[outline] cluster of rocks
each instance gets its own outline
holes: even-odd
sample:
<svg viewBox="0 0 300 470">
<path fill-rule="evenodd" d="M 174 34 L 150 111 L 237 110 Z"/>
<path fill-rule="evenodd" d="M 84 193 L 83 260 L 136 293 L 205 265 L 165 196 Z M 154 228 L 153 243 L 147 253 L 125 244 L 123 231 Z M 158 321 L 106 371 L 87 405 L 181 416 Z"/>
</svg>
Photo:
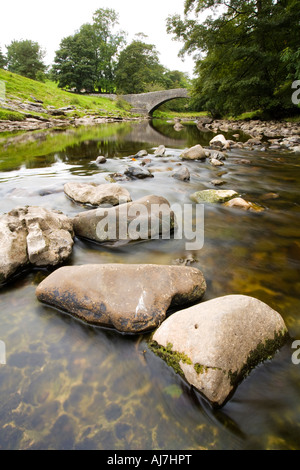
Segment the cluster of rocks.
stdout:
<svg viewBox="0 0 300 470">
<path fill-rule="evenodd" d="M 198 268 L 187 266 L 184 262 L 177 266 L 108 264 L 102 265 L 65 266 L 54 271 L 37 287 L 36 294 L 39 301 L 72 315 L 86 323 L 97 326 L 114 328 L 122 333 L 139 334 L 154 331 L 148 348 L 159 356 L 207 399 L 212 406 L 223 406 L 243 379 L 256 365 L 275 354 L 287 339 L 287 329 L 280 314 L 258 300 L 245 296 L 229 296 L 202 302 L 206 289 L 205 277 Z M 67 183 L 64 187 L 65 194 L 75 203 L 96 207 L 79 213 L 72 219 L 57 211 L 36 207 L 25 207 L 16 209 L 0 217 L 0 283 L 6 282 L 23 268 L 59 266 L 71 255 L 75 237 L 116 246 L 134 241 L 158 238 L 175 227 L 176 219 L 169 202 L 161 196 L 149 195 L 133 202 L 129 192 L 119 184 Z M 190 195 L 191 200 L 197 203 L 219 203 L 248 210 L 255 210 L 254 204 L 244 201 L 236 191 L 204 190 Z M 226 157 L 223 150 L 230 148 L 230 143 L 220 135 L 211 140 L 210 149 L 205 149 L 198 145 L 182 151 L 181 160 L 208 160 L 222 163 Z M 187 167 L 182 166 L 171 175 L 183 181 L 188 181 L 190 177 Z M 131 166 L 123 174 L 131 179 L 140 178 L 135 171 L 137 167 Z M 155 157 L 165 157 L 166 147 L 160 146 L 155 152 Z M 136 159 L 147 157 L 147 152 L 141 151 L 132 158 Z M 132 225 L 147 228 L 142 231 L 132 231 Z M 111 220 L 113 230 L 106 230 Z M 100 156 L 96 164 L 105 163 Z"/>
<path fill-rule="evenodd" d="M 232 295 L 200 303 L 206 291 L 206 283 L 202 272 L 196 268 L 180 266 L 136 265 L 108 264 L 106 265 L 88 265 L 60 268 L 50 275 L 37 287 L 36 294 L 40 301 L 66 312 L 89 324 L 105 327 L 113 327 L 123 333 L 139 334 L 155 329 L 148 348 L 159 356 L 207 399 L 212 406 L 223 406 L 232 395 L 238 385 L 258 364 L 274 355 L 287 339 L 288 332 L 281 315 L 259 300 L 246 296 Z M 169 308 L 178 310 L 166 318 Z M 196 304 L 183 310 L 184 305 Z"/>
<path fill-rule="evenodd" d="M 262 121 L 258 120 L 240 121 L 214 120 L 205 117 L 199 119 L 197 124 L 200 130 L 209 130 L 218 133 L 219 131 L 224 132 L 234 131 L 238 132 L 232 136 L 236 139 L 227 141 L 227 147 L 223 146 L 224 149 L 233 148 L 238 148 L 272 150 L 282 150 L 300 153 L 300 125 L 296 123 L 281 121 Z M 240 136 L 239 132 L 252 136 L 245 143 L 239 140 Z"/>
<path fill-rule="evenodd" d="M 32 101 L 24 101 L 17 99 L 6 99 L 5 107 L 8 111 L 17 112 L 23 116 L 25 120 L 14 121 L 0 120 L 0 131 L 12 132 L 15 131 L 26 131 L 43 130 L 53 128 L 64 128 L 72 126 L 78 127 L 83 125 L 88 126 L 111 122 L 126 120 L 139 120 L 135 117 L 129 117 L 123 118 L 122 116 L 111 113 L 107 113 L 104 117 L 102 109 L 100 114 L 91 112 L 82 117 L 72 116 L 77 106 L 67 106 L 59 108 L 52 106 L 44 107 L 43 102 L 32 97 Z"/>
</svg>

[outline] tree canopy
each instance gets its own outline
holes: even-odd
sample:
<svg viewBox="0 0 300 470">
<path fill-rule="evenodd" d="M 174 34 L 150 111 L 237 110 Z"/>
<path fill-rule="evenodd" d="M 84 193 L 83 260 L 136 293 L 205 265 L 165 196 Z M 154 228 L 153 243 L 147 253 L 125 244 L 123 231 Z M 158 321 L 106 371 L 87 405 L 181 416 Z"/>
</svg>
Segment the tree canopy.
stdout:
<svg viewBox="0 0 300 470">
<path fill-rule="evenodd" d="M 123 50 L 120 54 L 116 72 L 116 82 L 118 92 L 127 93 L 142 93 L 150 90 L 151 87 L 163 86 L 163 75 L 166 69 L 159 63 L 158 52 L 154 45 L 148 44 L 139 39 L 136 39 Z"/>
<path fill-rule="evenodd" d="M 2 52 L 1 47 L 0 50 L 0 68 L 4 68 L 5 67 L 7 62 L 6 59 L 5 55 Z"/>
<path fill-rule="evenodd" d="M 84 89 L 87 91 L 113 92 L 115 88 L 114 79 L 114 73 L 116 65 L 116 58 L 118 50 L 125 40 L 125 33 L 121 31 L 114 33 L 114 29 L 118 22 L 118 15 L 113 9 L 99 9 L 94 13 L 92 25 L 88 23 L 81 26 L 80 30 L 73 35 L 67 37 L 62 40 L 59 49 L 56 54 L 52 71 L 53 75 L 59 82 L 59 86 L 73 88 L 78 92 Z"/>
<path fill-rule="evenodd" d="M 46 70 L 46 65 L 42 62 L 45 54 L 44 52 L 38 43 L 30 40 L 21 40 L 19 41 L 13 40 L 10 45 L 6 46 L 7 50 L 7 67 L 9 71 L 13 72 L 31 79 L 41 79 Z"/>
<path fill-rule="evenodd" d="M 167 19 L 167 32 L 174 34 L 176 38 L 185 41 L 181 53 L 195 54 L 197 79 L 195 80 L 194 100 L 199 108 L 208 110 L 214 115 L 239 114 L 245 111 L 263 109 L 275 117 L 291 111 L 293 106 L 291 100 L 291 83 L 299 77 L 300 41 L 299 27 L 300 21 L 299 0 L 185 0 L 185 18 L 175 15 Z"/>
</svg>

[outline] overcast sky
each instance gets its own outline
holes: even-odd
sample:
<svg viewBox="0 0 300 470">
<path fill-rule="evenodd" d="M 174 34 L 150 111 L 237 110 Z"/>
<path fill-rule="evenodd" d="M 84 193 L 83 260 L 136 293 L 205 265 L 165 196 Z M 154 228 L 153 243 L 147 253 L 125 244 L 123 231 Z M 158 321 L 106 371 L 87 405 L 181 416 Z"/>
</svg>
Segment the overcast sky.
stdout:
<svg viewBox="0 0 300 470">
<path fill-rule="evenodd" d="M 84 23 L 91 22 L 93 13 L 100 8 L 111 8 L 119 12 L 119 28 L 128 32 L 127 42 L 131 42 L 136 33 L 142 32 L 148 36 L 147 42 L 155 44 L 160 54 L 160 62 L 169 69 L 187 72 L 192 76 L 194 64 L 191 58 L 187 57 L 184 62 L 177 56 L 182 45 L 177 41 L 172 40 L 172 36 L 166 33 L 166 19 L 169 14 L 179 13 L 183 14 L 184 0 L 89 0 L 82 1 L 70 0 L 51 0 L 47 2 L 40 0 L 11 0 L 2 2 L 0 13 L 0 46 L 5 53 L 5 46 L 13 40 L 28 39 L 38 42 L 47 52 L 45 59 L 46 64 L 51 65 L 62 38 L 72 34 Z"/>
</svg>

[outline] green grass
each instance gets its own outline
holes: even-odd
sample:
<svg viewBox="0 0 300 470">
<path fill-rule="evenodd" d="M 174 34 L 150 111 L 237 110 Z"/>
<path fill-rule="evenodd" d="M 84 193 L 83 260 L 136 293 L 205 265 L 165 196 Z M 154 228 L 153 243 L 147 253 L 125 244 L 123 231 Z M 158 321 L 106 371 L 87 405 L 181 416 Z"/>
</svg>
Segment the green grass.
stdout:
<svg viewBox="0 0 300 470">
<path fill-rule="evenodd" d="M 13 73 L 0 69 L 0 81 L 4 81 L 6 92 L 6 98 L 11 100 L 18 99 L 22 101 L 34 101 L 34 98 L 43 102 L 43 106 L 46 110 L 48 105 L 57 108 L 69 106 L 76 106 L 76 112 L 72 113 L 80 117 L 87 113 L 94 113 L 100 116 L 114 115 L 123 116 L 132 116 L 129 111 L 128 107 L 118 106 L 118 102 L 105 97 L 95 97 L 70 93 L 62 90 L 58 88 L 57 84 L 48 80 L 44 83 L 29 79 Z M 41 113 L 35 113 L 42 115 Z"/>
<path fill-rule="evenodd" d="M 11 111 L 4 108 L 0 108 L 0 120 L 19 121 L 23 121 L 25 118 L 25 116 L 20 113 L 15 111 Z"/>
<path fill-rule="evenodd" d="M 157 110 L 153 113 L 153 117 L 159 119 L 173 119 L 179 117 L 177 118 L 193 119 L 199 117 L 208 116 L 208 112 L 185 112 L 165 111 L 161 111 Z"/>
</svg>

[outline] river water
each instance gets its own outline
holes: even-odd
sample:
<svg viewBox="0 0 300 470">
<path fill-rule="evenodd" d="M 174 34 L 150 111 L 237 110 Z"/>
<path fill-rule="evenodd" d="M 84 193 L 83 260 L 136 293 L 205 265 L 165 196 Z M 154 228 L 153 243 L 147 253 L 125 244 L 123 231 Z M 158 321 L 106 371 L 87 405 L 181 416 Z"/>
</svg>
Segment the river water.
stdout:
<svg viewBox="0 0 300 470">
<path fill-rule="evenodd" d="M 199 143 L 206 146 L 214 134 L 200 132 L 194 123 L 186 123 L 182 132 L 176 132 L 171 123 L 155 121 L 139 123 L 119 123 L 61 131 L 38 132 L 0 142 L 0 214 L 19 206 L 36 205 L 58 209 L 70 216 L 87 209 L 71 202 L 63 193 L 63 184 L 69 181 L 105 183 L 108 174 L 123 171 L 138 151 L 145 148 L 151 155 L 161 143 L 167 147 L 167 157 L 153 159 L 150 168 L 155 177 L 151 179 L 120 182 L 130 191 L 133 200 L 151 193 L 164 196 L 172 203 L 189 204 L 189 195 L 198 190 L 215 187 L 210 183 L 215 178 L 225 180 L 222 189 L 234 189 L 246 199 L 266 209 L 258 214 L 211 204 L 205 206 L 204 247 L 193 254 L 195 266 L 202 270 L 207 282 L 206 300 L 229 294 L 246 294 L 262 300 L 282 314 L 292 338 L 272 359 L 257 367 L 239 387 L 231 400 L 220 410 L 212 410 L 206 402 L 147 347 L 148 336 L 124 336 L 112 330 L 91 327 L 38 302 L 35 297 L 35 288 L 48 272 L 38 271 L 25 273 L 0 290 L 0 340 L 6 345 L 6 364 L 0 365 L 0 449 L 160 449 L 164 450 L 221 449 L 300 449 L 300 365 L 292 363 L 292 343 L 300 337 L 300 157 L 283 151 L 271 152 L 240 150 L 231 151 L 223 167 L 215 168 L 207 162 L 186 162 L 191 174 L 191 182 L 181 182 L 171 177 L 182 149 Z M 185 240 L 151 240 L 119 248 L 107 247 L 76 240 L 72 257 L 67 263 L 74 265 L 97 263 L 138 263 L 173 264 L 191 255 L 185 251 Z M 105 155 L 108 162 L 98 167 L 94 162 L 98 155 Z"/>
</svg>

